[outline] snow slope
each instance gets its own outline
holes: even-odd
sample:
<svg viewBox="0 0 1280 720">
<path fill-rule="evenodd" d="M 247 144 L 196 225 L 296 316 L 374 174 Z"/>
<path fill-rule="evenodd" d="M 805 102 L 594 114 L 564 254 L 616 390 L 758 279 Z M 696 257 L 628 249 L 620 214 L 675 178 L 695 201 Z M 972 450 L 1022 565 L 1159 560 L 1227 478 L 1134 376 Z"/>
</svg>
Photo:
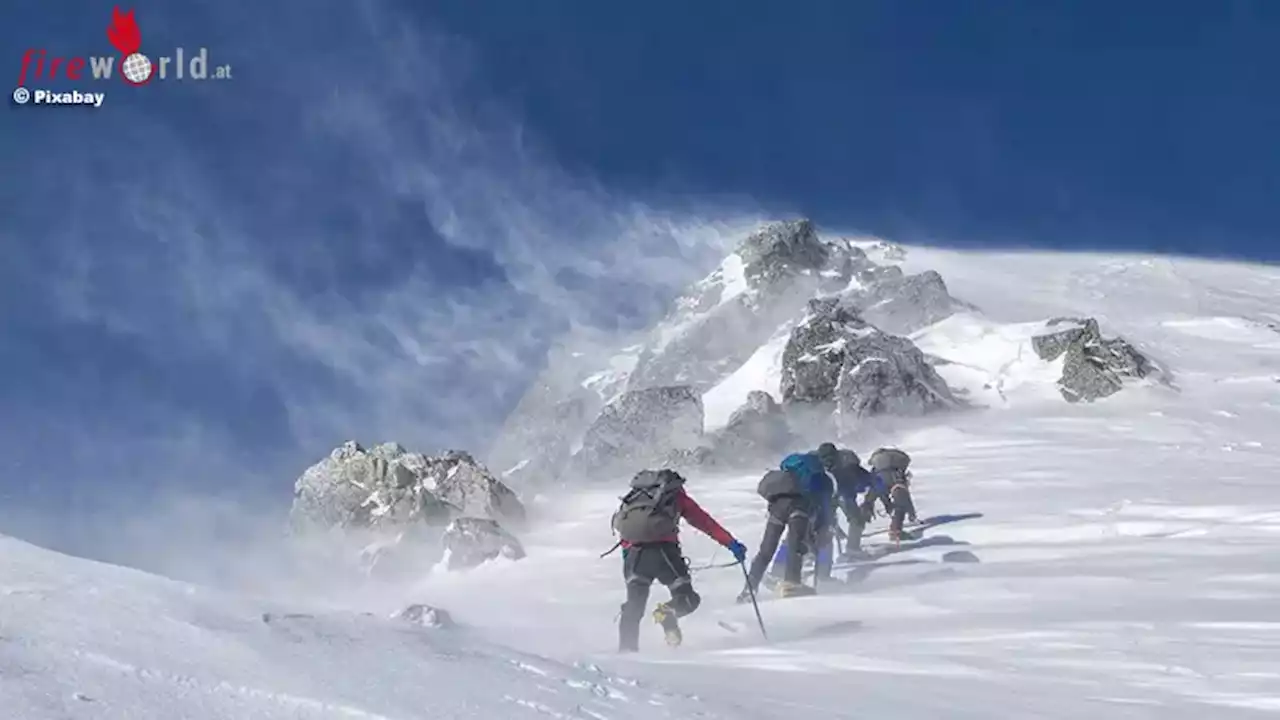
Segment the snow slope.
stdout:
<svg viewBox="0 0 1280 720">
<path fill-rule="evenodd" d="M 983 309 L 925 328 L 914 338 L 926 351 L 952 360 L 940 370 L 988 408 L 931 418 L 890 436 L 869 434 L 854 446 L 861 453 L 889 441 L 911 451 L 921 514 L 979 512 L 983 517 L 930 530 L 931 545 L 892 558 L 923 562 L 885 565 L 856 583 L 808 599 L 766 600 L 760 605 L 772 642 L 760 641 L 750 608 L 732 603 L 742 583 L 738 568 L 698 570 L 694 578 L 704 606 L 685 622 L 687 645 L 675 651 L 662 647 L 656 629 L 646 626 L 642 654 L 618 658 L 613 622 L 622 598 L 620 559 L 597 557 L 612 544 L 607 521 L 623 488 L 594 490 L 540 508 L 549 517 L 524 538 L 528 559 L 492 563 L 468 573 L 434 575 L 413 586 L 348 587 L 322 598 L 264 600 L 231 595 L 52 554 L 12 540 L 0 540 L 0 706 L 13 718 L 496 718 L 782 718 L 801 712 L 824 718 L 1263 718 L 1280 713 L 1280 497 L 1280 330 L 1280 268 L 1135 256 L 947 251 L 907 247 L 905 267 L 940 271 L 953 293 Z M 1095 404 L 1068 405 L 1051 389 L 1056 369 L 1026 354 L 1033 325 L 1058 315 L 1091 315 L 1171 368 L 1177 388 L 1133 387 Z M 753 490 L 758 476 L 697 476 L 688 483 L 694 497 L 753 548 L 763 527 L 763 506 Z M 423 601 L 449 609 L 467 628 L 455 632 L 410 627 L 386 617 L 407 603 Z M 772 383 L 768 349 L 731 379 L 743 391 Z M 727 554 L 690 529 L 684 552 L 695 566 L 725 561 Z M 977 564 L 938 563 L 944 553 L 959 548 L 978 556 Z M 263 623 L 262 612 L 312 614 Z"/>
<path fill-rule="evenodd" d="M 79 718 L 135 720 L 142 718 L 328 719 L 385 720 L 408 718 L 733 718 L 737 712 L 719 712 L 697 699 L 660 692 L 587 663 L 571 665 L 494 646 L 465 629 L 426 628 L 374 615 L 235 597 L 125 569 L 64 556 L 0 536 L 0 706 L 3 717 L 24 720 Z"/>
</svg>

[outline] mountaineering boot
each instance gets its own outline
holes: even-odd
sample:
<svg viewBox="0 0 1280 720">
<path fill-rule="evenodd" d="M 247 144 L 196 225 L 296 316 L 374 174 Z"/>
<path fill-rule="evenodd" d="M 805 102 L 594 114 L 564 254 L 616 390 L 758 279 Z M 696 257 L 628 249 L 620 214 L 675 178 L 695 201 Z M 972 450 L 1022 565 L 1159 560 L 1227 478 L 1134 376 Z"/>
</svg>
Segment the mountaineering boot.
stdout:
<svg viewBox="0 0 1280 720">
<path fill-rule="evenodd" d="M 670 646 L 679 646 L 682 642 L 682 633 L 675 612 L 668 607 L 667 603 L 659 603 L 655 608 L 652 614 L 655 622 L 663 628 L 665 641 Z"/>
<path fill-rule="evenodd" d="M 796 583 L 784 580 L 778 584 L 778 591 L 781 597 L 785 598 L 794 597 L 800 597 L 816 595 L 816 591 L 811 587 L 800 583 Z"/>
</svg>

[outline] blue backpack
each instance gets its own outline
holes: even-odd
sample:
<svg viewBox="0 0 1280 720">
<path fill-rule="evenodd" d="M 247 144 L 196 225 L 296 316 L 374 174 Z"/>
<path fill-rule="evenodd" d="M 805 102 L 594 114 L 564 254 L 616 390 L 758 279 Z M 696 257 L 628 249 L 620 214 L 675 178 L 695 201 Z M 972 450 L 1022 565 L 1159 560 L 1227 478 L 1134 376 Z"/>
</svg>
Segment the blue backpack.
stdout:
<svg viewBox="0 0 1280 720">
<path fill-rule="evenodd" d="M 826 472 L 820 460 L 814 453 L 794 453 L 784 458 L 780 465 L 780 469 L 795 473 L 808 487 L 814 479 Z"/>
<path fill-rule="evenodd" d="M 815 503 L 819 511 L 819 518 L 826 518 L 829 513 L 832 496 L 834 492 L 833 484 L 819 458 L 815 453 L 795 453 L 784 458 L 779 467 L 799 477 L 802 491 Z"/>
</svg>

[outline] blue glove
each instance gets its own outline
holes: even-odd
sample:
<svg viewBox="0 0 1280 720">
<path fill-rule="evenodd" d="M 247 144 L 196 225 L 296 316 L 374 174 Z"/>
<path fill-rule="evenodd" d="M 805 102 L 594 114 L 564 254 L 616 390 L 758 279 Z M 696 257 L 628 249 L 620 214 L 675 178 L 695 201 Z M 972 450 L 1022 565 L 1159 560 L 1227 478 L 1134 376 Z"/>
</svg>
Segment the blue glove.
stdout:
<svg viewBox="0 0 1280 720">
<path fill-rule="evenodd" d="M 739 563 L 744 563 L 747 556 L 747 547 L 739 541 L 735 539 L 726 547 L 728 549 Z"/>
</svg>

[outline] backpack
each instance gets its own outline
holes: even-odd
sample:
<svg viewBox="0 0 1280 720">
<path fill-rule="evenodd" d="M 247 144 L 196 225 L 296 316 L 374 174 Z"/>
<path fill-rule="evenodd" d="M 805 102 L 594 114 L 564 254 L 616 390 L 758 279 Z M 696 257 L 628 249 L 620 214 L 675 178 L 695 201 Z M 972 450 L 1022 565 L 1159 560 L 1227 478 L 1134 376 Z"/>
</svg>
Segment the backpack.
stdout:
<svg viewBox="0 0 1280 720">
<path fill-rule="evenodd" d="M 904 481 L 909 477 L 907 470 L 911 461 L 910 456 L 905 452 L 895 448 L 881 448 L 873 452 L 869 459 L 871 469 L 889 481 Z"/>
<path fill-rule="evenodd" d="M 772 502 L 778 497 L 787 496 L 801 496 L 803 491 L 799 476 L 791 471 L 781 470 L 769 470 L 762 478 L 757 487 L 757 493 L 767 501 Z"/>
<path fill-rule="evenodd" d="M 676 472 L 664 469 L 659 471 L 643 470 L 631 480 L 631 490 L 621 498 L 620 508 L 613 514 L 612 525 L 623 541 L 633 544 L 656 542 L 674 535 L 678 532 L 680 513 L 678 505 L 678 496 L 686 480 Z"/>
<path fill-rule="evenodd" d="M 825 469 L 816 455 L 809 453 L 794 453 L 784 458 L 780 465 L 780 469 L 793 473 L 801 480 L 802 484 L 807 484 L 811 478 L 825 474 Z"/>
<path fill-rule="evenodd" d="M 842 449 L 838 451 L 840 461 L 845 468 L 856 467 L 861 467 L 861 459 L 856 453 L 856 452 L 850 449 Z"/>
</svg>

